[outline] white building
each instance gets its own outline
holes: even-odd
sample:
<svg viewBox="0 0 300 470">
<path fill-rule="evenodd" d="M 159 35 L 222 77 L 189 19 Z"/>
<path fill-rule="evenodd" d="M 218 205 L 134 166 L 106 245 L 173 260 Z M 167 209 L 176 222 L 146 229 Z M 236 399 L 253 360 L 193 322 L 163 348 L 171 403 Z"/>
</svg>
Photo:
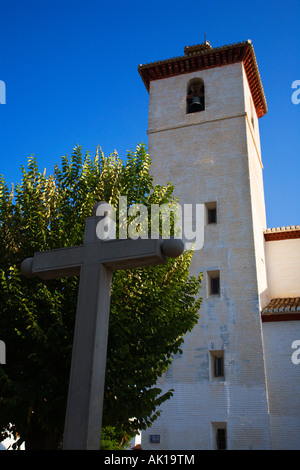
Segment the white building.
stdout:
<svg viewBox="0 0 300 470">
<path fill-rule="evenodd" d="M 231 449 L 300 449 L 300 364 L 292 360 L 292 353 L 297 360 L 297 339 L 300 347 L 300 226 L 267 230 L 263 187 L 262 164 L 258 119 L 266 114 L 267 107 L 253 47 L 250 41 L 217 48 L 212 48 L 209 43 L 185 48 L 183 56 L 139 66 L 139 72 L 149 93 L 149 152 L 153 161 L 152 170 L 157 183 L 173 182 L 181 204 L 206 204 L 206 222 L 203 248 L 194 254 L 190 273 L 204 272 L 201 294 L 203 300 L 198 324 L 185 338 L 182 355 L 175 357 L 170 368 L 159 383 L 163 391 L 174 388 L 174 396 L 163 405 L 161 417 L 142 436 L 142 449 L 185 450 L 226 448 Z"/>
</svg>

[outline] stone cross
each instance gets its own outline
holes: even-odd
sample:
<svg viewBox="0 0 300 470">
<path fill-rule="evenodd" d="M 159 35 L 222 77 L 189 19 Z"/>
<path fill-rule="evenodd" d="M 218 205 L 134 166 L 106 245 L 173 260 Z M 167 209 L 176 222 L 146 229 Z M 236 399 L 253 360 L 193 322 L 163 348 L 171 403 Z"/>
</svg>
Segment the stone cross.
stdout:
<svg viewBox="0 0 300 470">
<path fill-rule="evenodd" d="M 72 358 L 63 445 L 63 449 L 96 450 L 100 449 L 103 399 L 104 393 L 106 358 L 109 320 L 112 271 L 115 270 L 164 264 L 167 257 L 178 257 L 184 250 L 182 239 L 144 239 L 100 240 L 96 234 L 96 227 L 100 218 L 96 216 L 98 204 L 93 208 L 93 216 L 86 219 L 84 239 L 83 245 L 63 248 L 34 253 L 34 257 L 25 259 L 21 266 L 21 271 L 25 277 L 38 277 L 44 280 L 80 275 L 78 300 L 72 354 Z"/>
</svg>

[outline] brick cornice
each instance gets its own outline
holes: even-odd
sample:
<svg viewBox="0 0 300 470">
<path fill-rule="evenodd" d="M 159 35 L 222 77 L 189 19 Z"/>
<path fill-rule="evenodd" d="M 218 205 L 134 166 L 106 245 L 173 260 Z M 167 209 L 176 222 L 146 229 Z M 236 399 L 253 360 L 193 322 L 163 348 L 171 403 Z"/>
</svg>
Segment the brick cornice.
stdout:
<svg viewBox="0 0 300 470">
<path fill-rule="evenodd" d="M 266 241 L 275 241 L 282 240 L 295 239 L 300 238 L 300 227 L 298 226 L 292 226 L 290 227 L 281 227 L 271 229 L 267 229 L 264 233 L 265 242 Z"/>
</svg>

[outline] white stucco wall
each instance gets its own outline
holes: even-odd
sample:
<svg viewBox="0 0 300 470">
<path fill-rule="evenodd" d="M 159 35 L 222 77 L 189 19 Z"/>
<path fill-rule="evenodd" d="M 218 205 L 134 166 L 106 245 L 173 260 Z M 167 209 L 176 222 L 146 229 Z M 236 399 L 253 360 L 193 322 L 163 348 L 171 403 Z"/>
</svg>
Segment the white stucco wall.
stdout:
<svg viewBox="0 0 300 470">
<path fill-rule="evenodd" d="M 269 295 L 270 299 L 289 297 L 300 297 L 300 238 L 297 239 L 292 239 L 272 241 L 265 242 L 266 263 L 267 267 L 268 285 Z"/>
</svg>

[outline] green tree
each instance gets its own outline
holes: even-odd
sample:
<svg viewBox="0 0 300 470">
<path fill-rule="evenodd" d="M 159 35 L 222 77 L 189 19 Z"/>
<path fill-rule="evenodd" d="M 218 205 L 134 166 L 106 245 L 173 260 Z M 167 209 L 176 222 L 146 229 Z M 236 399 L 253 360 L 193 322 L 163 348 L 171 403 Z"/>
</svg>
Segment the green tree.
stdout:
<svg viewBox="0 0 300 470">
<path fill-rule="evenodd" d="M 119 195 L 127 196 L 128 206 L 138 202 L 144 205 L 170 203 L 174 202 L 173 185 L 154 186 L 150 170 L 151 161 L 144 145 L 138 145 L 136 151 L 129 151 L 125 165 L 116 152 L 105 158 L 100 149 L 92 159 L 87 151 L 83 158 L 80 146 L 75 148 L 71 157 L 62 156 L 60 169 L 56 164 L 53 174 L 49 176 L 39 171 L 36 158 L 29 157 L 27 170 L 22 166 L 22 181 L 9 191 L 3 176 L 0 177 L 0 339 L 5 342 L 7 354 L 6 365 L 0 366 L 0 430 L 4 439 L 10 430 L 19 440 L 16 447 L 25 441 L 27 449 L 57 449 L 62 441 L 79 278 L 75 277 L 54 280 L 26 279 L 20 273 L 21 261 L 39 251 L 81 244 L 83 240 L 85 220 L 90 215 L 94 204 L 99 201 L 105 201 L 117 207 Z M 179 259 L 171 259 L 163 266 L 114 272 L 113 279 L 103 424 L 129 435 L 150 425 L 160 413 L 159 406 L 172 395 L 172 389 L 165 394 L 156 386 L 157 378 L 167 370 L 174 355 L 180 350 L 184 334 L 192 329 L 197 321 L 201 300 L 198 296 L 201 279 L 190 276 L 188 270 L 193 252 L 185 252 Z"/>
</svg>

